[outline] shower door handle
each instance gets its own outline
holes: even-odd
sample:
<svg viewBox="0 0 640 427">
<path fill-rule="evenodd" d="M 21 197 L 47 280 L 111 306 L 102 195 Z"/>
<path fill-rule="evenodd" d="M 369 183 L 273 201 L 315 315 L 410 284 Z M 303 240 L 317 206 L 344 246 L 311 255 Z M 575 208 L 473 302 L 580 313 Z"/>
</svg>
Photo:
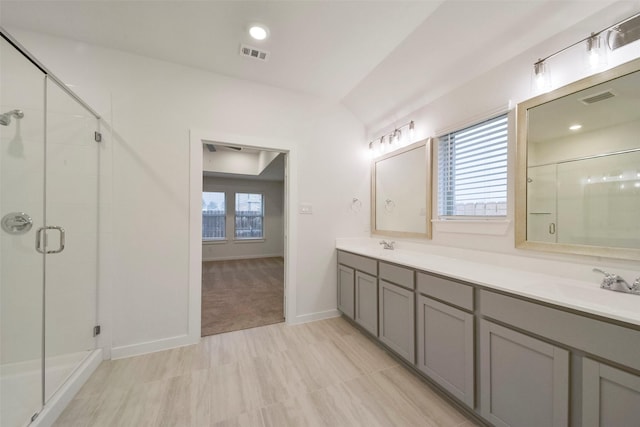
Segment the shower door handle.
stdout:
<svg viewBox="0 0 640 427">
<path fill-rule="evenodd" d="M 41 253 L 46 254 L 54 254 L 59 253 L 63 251 L 65 247 L 65 231 L 63 227 L 57 226 L 48 226 L 39 228 L 36 233 L 36 250 Z M 46 250 L 48 237 L 45 230 L 55 230 L 59 231 L 60 235 L 59 245 L 58 249 L 54 250 Z M 44 234 L 44 240 L 42 237 Z M 42 246 L 44 241 L 44 247 Z"/>
</svg>

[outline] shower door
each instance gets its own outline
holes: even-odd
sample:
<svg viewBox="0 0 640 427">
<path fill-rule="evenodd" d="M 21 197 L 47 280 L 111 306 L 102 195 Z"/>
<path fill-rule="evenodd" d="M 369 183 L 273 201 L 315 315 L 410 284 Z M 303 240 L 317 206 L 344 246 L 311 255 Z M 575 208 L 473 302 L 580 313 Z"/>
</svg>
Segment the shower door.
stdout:
<svg viewBox="0 0 640 427">
<path fill-rule="evenodd" d="M 94 141 L 98 120 L 61 86 L 2 37 L 0 72 L 0 218 L 2 222 L 0 233 L 0 426 L 5 427 L 24 426 L 30 423 L 97 345 L 94 330 L 97 310 L 98 158 L 98 144 Z"/>
<path fill-rule="evenodd" d="M 45 404 L 74 370 L 96 346 L 93 329 L 96 324 L 98 204 L 98 143 L 94 140 L 98 120 L 54 81 L 47 77 L 46 88 L 46 143 L 45 206 L 48 242 L 45 264 L 45 299 L 44 336 L 45 378 Z"/>
</svg>

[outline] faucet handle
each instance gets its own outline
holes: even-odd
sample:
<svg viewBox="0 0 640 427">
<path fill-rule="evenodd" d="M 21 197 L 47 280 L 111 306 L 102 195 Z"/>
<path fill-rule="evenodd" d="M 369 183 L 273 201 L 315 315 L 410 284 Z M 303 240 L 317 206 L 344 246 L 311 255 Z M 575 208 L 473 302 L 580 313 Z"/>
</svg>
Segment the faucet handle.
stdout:
<svg viewBox="0 0 640 427">
<path fill-rule="evenodd" d="M 639 277 L 635 279 L 630 289 L 631 292 L 633 293 L 640 294 L 640 277 Z"/>
<path fill-rule="evenodd" d="M 602 279 L 601 286 L 602 288 L 611 289 L 612 285 L 618 281 L 619 277 L 617 274 L 609 273 L 601 269 L 597 268 L 593 268 L 592 271 L 595 272 L 600 273 L 604 275 L 604 278 Z"/>
</svg>

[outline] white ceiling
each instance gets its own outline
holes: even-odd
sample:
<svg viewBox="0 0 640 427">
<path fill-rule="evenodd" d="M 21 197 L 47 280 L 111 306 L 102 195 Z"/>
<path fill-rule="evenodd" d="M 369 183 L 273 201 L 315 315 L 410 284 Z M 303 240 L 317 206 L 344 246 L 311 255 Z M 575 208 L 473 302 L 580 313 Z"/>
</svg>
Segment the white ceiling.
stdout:
<svg viewBox="0 0 640 427">
<path fill-rule="evenodd" d="M 615 1 L 609 0 L 489 0 L 402 1 L 398 0 L 343 1 L 339 0 L 311 1 L 189 1 L 185 0 L 163 1 L 143 0 L 139 1 L 97 0 L 71 1 L 49 0 L 1 0 L 0 5 L 0 24 L 4 27 L 14 27 L 68 38 L 200 68 L 226 75 L 305 93 L 343 103 L 368 127 L 374 127 L 391 115 L 406 114 L 417 105 L 436 98 L 486 71 L 600 11 Z M 271 52 L 268 62 L 261 62 L 239 56 L 239 46 L 243 42 Z M 251 41 L 245 31 L 251 22 L 261 22 L 269 27 L 272 36 L 264 42 Z"/>
</svg>

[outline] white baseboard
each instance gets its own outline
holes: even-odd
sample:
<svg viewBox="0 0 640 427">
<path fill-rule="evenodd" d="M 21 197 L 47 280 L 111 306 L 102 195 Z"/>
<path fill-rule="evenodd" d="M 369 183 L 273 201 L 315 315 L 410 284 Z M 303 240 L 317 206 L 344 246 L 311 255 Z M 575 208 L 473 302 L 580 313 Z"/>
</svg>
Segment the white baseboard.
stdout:
<svg viewBox="0 0 640 427">
<path fill-rule="evenodd" d="M 48 402 L 38 416 L 30 426 L 33 427 L 51 427 L 60 415 L 68 405 L 91 375 L 103 361 L 102 349 L 97 349 L 89 355 L 60 388 L 56 392 Z"/>
<path fill-rule="evenodd" d="M 287 319 L 287 324 L 300 324 L 320 320 L 336 317 L 338 317 L 342 314 L 336 309 L 335 309 L 307 314 L 296 316 L 293 320 Z"/>
<path fill-rule="evenodd" d="M 153 341 L 117 347 L 113 347 L 111 351 L 111 356 L 112 360 L 135 356 L 161 351 L 179 347 L 197 344 L 199 341 L 200 337 L 191 337 L 187 334 Z"/>
<path fill-rule="evenodd" d="M 210 257 L 204 258 L 203 256 L 202 262 L 213 261 L 223 261 L 234 260 L 255 259 L 266 258 L 279 257 L 283 257 L 285 256 L 281 253 L 277 254 L 269 254 L 249 255 L 245 255 L 241 256 L 237 255 L 236 256 L 214 257 Z"/>
</svg>

